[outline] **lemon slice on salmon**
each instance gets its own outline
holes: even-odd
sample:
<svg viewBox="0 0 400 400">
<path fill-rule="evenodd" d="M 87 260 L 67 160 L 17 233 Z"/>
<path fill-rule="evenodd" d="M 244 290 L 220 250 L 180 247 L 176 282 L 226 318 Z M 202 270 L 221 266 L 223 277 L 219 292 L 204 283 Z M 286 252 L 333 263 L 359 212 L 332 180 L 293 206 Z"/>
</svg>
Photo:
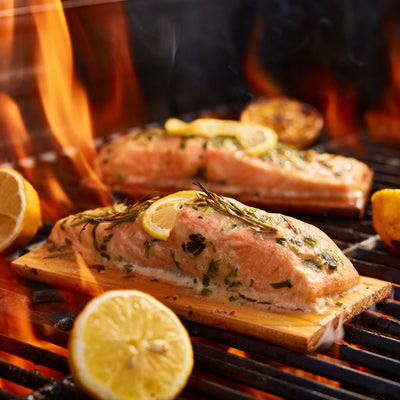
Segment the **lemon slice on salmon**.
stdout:
<svg viewBox="0 0 400 400">
<path fill-rule="evenodd" d="M 39 197 L 37 192 L 29 182 L 18 172 L 11 168 L 0 168 L 0 252 L 9 252 L 25 245 L 33 238 L 41 225 L 41 213 Z"/>
<path fill-rule="evenodd" d="M 190 338 L 185 328 L 175 313 L 152 296 L 137 290 L 111 290 L 91 300 L 75 320 L 69 340 L 69 365 L 73 379 L 80 388 L 94 398 L 105 400 L 173 399 L 182 391 L 191 373 L 193 366 L 193 351 Z"/>
<path fill-rule="evenodd" d="M 227 120 L 212 118 L 202 118 L 189 122 L 185 122 L 176 118 L 171 118 L 166 121 L 164 128 L 169 134 L 185 136 L 197 135 L 209 138 L 220 136 L 225 137 L 232 137 L 237 139 L 240 145 L 247 154 L 254 156 L 259 156 L 264 154 L 276 146 L 278 137 L 274 130 L 265 126 L 249 123 L 245 123 L 233 120 Z"/>
<path fill-rule="evenodd" d="M 169 237 L 170 232 L 175 223 L 177 213 L 182 204 L 186 203 L 197 198 L 197 191 L 191 190 L 179 191 L 170 195 L 160 198 L 150 205 L 143 214 L 142 225 L 146 232 L 156 239 L 165 240 Z"/>
</svg>

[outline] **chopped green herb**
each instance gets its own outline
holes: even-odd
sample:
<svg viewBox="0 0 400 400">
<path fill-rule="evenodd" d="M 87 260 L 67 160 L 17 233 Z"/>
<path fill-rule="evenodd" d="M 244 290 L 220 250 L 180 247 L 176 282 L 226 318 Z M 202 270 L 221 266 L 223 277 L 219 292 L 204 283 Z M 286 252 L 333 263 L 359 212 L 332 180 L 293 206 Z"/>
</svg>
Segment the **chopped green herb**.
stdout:
<svg viewBox="0 0 400 400">
<path fill-rule="evenodd" d="M 292 250 L 296 253 L 294 254 L 301 255 L 302 253 L 302 252 L 300 248 L 296 245 L 293 245 L 291 246 Z"/>
<path fill-rule="evenodd" d="M 242 283 L 239 281 L 234 281 L 230 283 L 226 288 L 227 291 L 234 291 L 238 289 L 238 288 L 242 286 Z"/>
<path fill-rule="evenodd" d="M 340 262 L 341 261 L 339 256 L 335 254 L 332 250 L 328 249 L 329 250 L 324 251 L 321 253 L 316 255 L 313 259 L 305 260 L 305 264 L 309 267 L 319 271 L 325 266 L 332 270 L 335 270 L 338 266 Z"/>
<path fill-rule="evenodd" d="M 275 283 L 270 283 L 270 287 L 271 286 L 275 289 L 286 288 L 284 287 L 291 288 L 292 286 L 290 280 L 287 280 L 283 281 Z"/>
<path fill-rule="evenodd" d="M 207 288 L 203 288 L 201 292 L 201 296 L 206 297 L 210 297 L 212 293 L 212 291 L 211 290 Z"/>
<path fill-rule="evenodd" d="M 178 271 L 180 272 L 181 270 L 180 266 L 177 260 L 176 259 L 174 251 L 171 249 L 170 248 L 170 253 L 174 262 L 175 265 Z"/>
<path fill-rule="evenodd" d="M 131 279 L 135 277 L 135 275 L 133 274 L 129 275 L 127 275 L 122 278 L 124 279 Z"/>
<path fill-rule="evenodd" d="M 113 235 L 114 234 L 108 234 L 110 235 L 105 235 L 103 238 L 103 242 L 106 243 L 107 243 L 112 239 Z"/>
<path fill-rule="evenodd" d="M 309 246 L 314 247 L 315 247 L 318 242 L 318 239 L 314 237 L 307 235 L 308 236 L 304 236 L 304 242 L 308 244 Z"/>
<path fill-rule="evenodd" d="M 212 278 L 216 278 L 218 276 L 219 268 L 219 260 L 216 260 L 212 259 L 209 264 L 209 269 L 208 267 L 207 275 Z"/>
<path fill-rule="evenodd" d="M 298 237 L 300 236 L 295 235 L 297 236 L 292 237 L 290 240 L 291 243 L 296 246 L 301 246 L 302 244 L 301 238 Z"/>
<path fill-rule="evenodd" d="M 182 250 L 190 254 L 194 257 L 196 257 L 201 254 L 201 252 L 205 249 L 206 245 L 204 242 L 205 241 L 205 237 L 203 235 L 199 234 L 193 234 L 189 235 L 189 237 L 190 241 L 182 243 Z"/>
<path fill-rule="evenodd" d="M 276 243 L 277 243 L 283 246 L 286 244 L 287 240 L 284 238 L 276 238 Z"/>
<path fill-rule="evenodd" d="M 88 268 L 95 269 L 99 272 L 101 272 L 107 269 L 106 268 L 104 265 L 100 264 L 95 264 L 97 265 L 93 265 Z"/>
<path fill-rule="evenodd" d="M 133 271 L 134 267 L 133 265 L 129 264 L 124 264 L 123 266 L 126 271 L 127 272 L 129 273 Z"/>
<path fill-rule="evenodd" d="M 310 268 L 318 272 L 322 271 L 321 270 L 321 266 L 317 264 L 314 260 L 315 259 L 306 259 L 308 260 L 304 260 L 305 265 Z"/>
<path fill-rule="evenodd" d="M 193 177 L 197 179 L 204 180 L 202 181 L 207 181 L 207 173 L 206 168 L 202 167 L 198 167 L 198 168 L 195 173 Z"/>
<path fill-rule="evenodd" d="M 150 250 L 153 244 L 158 241 L 158 239 L 154 239 L 150 241 L 149 240 L 145 240 L 144 244 L 145 250 L 145 255 L 147 259 L 149 256 Z"/>
</svg>

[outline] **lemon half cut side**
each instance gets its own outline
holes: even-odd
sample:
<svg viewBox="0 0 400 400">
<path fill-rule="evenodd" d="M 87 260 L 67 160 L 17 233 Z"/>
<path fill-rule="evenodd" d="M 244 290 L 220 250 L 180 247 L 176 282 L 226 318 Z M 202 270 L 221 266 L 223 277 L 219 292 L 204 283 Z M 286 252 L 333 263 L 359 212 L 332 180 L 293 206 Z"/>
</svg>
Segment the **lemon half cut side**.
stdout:
<svg viewBox="0 0 400 400">
<path fill-rule="evenodd" d="M 41 212 L 39 196 L 37 192 L 33 187 L 20 173 L 13 169 L 4 167 L 0 169 L 0 253 L 13 251 L 29 243 L 41 226 Z"/>
<path fill-rule="evenodd" d="M 74 323 L 69 340 L 69 364 L 72 376 L 76 384 L 84 391 L 95 398 L 103 400 L 122 400 L 173 399 L 182 391 L 192 371 L 193 365 L 193 351 L 190 338 L 185 328 L 175 313 L 152 296 L 137 290 L 122 289 L 108 291 L 90 301 L 78 316 Z"/>
<path fill-rule="evenodd" d="M 385 244 L 393 250 L 399 253 L 400 251 L 400 189 L 385 188 L 377 191 L 371 196 L 372 210 L 372 222 L 375 230 Z"/>
</svg>

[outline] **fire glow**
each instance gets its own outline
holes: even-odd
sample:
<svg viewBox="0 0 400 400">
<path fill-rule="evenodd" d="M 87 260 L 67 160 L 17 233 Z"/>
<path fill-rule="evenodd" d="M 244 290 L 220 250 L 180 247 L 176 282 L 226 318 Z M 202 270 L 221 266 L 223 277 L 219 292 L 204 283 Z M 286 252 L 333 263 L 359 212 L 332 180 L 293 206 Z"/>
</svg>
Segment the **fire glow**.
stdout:
<svg viewBox="0 0 400 400">
<path fill-rule="evenodd" d="M 0 44 L 1 52 L 0 73 L 2 77 L 0 88 L 0 136 L 4 152 L 0 156 L 0 162 L 20 170 L 39 192 L 44 220 L 53 221 L 79 209 L 80 187 L 89 199 L 87 206 L 111 204 L 112 198 L 92 168 L 92 162 L 96 151 L 95 140 L 98 135 L 121 125 L 124 118 L 134 124 L 142 123 L 144 110 L 140 91 L 129 52 L 127 29 L 121 4 L 115 3 L 103 7 L 83 9 L 77 14 L 70 3 L 63 3 L 59 0 L 28 1 L 22 6 L 10 0 L 0 12 Z M 101 83 L 108 95 L 106 99 L 97 99 L 89 96 L 82 77 L 77 74 L 77 54 L 81 58 L 89 74 L 100 66 L 112 79 Z M 111 40 L 107 46 L 102 46 L 101 58 L 93 52 L 92 43 L 96 38 L 91 37 L 97 31 Z M 19 97 L 21 87 L 33 92 L 26 105 Z M 73 34 L 80 36 L 79 47 L 73 46 L 69 23 L 75 24 Z M 23 42 L 20 31 L 20 24 L 30 32 Z M 105 21 L 111 12 L 121 23 Z M 89 19 L 91 30 L 84 25 Z M 70 7 L 68 22 L 66 11 Z M 98 81 L 85 84 L 98 85 Z"/>
<path fill-rule="evenodd" d="M 11 274 L 7 265 L 0 258 L 0 296 L 2 300 L 0 310 L 0 328 L 1 336 L 5 335 L 24 342 L 36 347 L 50 351 L 61 356 L 66 357 L 67 353 L 66 349 L 53 344 L 46 340 L 39 339 L 34 331 L 30 316 L 31 312 L 29 289 L 20 282 L 16 277 Z M 18 352 L 14 353 L 7 350 L 2 345 L 0 355 L 0 359 L 19 367 L 31 371 L 37 371 L 45 376 L 58 379 L 64 377 L 64 374 L 41 365 L 33 362 L 18 355 Z M 23 395 L 32 392 L 28 389 L 9 381 L 0 379 L 0 387 L 10 391 L 14 393 Z M 14 348 L 15 344 L 10 347 Z"/>
</svg>

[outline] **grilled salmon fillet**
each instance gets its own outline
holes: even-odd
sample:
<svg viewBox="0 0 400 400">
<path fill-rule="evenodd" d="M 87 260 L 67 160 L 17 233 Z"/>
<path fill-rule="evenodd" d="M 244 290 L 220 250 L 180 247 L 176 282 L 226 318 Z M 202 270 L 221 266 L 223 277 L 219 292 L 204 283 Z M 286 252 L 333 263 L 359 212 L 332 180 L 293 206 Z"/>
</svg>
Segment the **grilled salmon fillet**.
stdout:
<svg viewBox="0 0 400 400">
<path fill-rule="evenodd" d="M 251 156 L 242 150 L 234 137 L 222 137 L 208 138 L 197 136 L 188 136 L 182 137 L 167 134 L 162 128 L 153 127 L 135 131 L 103 145 L 95 161 L 95 167 L 104 183 L 112 190 L 126 194 L 136 199 L 147 193 L 157 191 L 161 196 L 183 189 L 191 189 L 194 181 L 198 181 L 206 185 L 208 189 L 226 196 L 233 197 L 244 203 L 280 212 L 294 211 L 362 216 L 372 183 L 373 173 L 367 165 L 353 158 L 307 150 L 298 150 L 279 144 L 264 155 L 259 157 Z"/>
<path fill-rule="evenodd" d="M 337 296 L 353 289 L 360 283 L 360 278 L 355 268 L 331 239 L 316 227 L 294 218 L 277 213 L 271 213 L 245 205 L 233 199 L 220 196 L 208 191 L 197 191 L 194 199 L 185 201 L 177 212 L 175 224 L 166 240 L 155 239 L 147 233 L 142 224 L 143 213 L 154 200 L 150 199 L 127 205 L 122 204 L 87 211 L 66 217 L 56 223 L 49 237 L 51 251 L 64 253 L 73 250 L 79 252 L 89 267 L 113 269 L 146 276 L 167 282 L 177 287 L 192 290 L 195 296 L 212 297 L 219 301 L 251 304 L 266 310 L 279 310 L 317 312 L 323 310 L 324 306 L 332 303 Z"/>
</svg>

